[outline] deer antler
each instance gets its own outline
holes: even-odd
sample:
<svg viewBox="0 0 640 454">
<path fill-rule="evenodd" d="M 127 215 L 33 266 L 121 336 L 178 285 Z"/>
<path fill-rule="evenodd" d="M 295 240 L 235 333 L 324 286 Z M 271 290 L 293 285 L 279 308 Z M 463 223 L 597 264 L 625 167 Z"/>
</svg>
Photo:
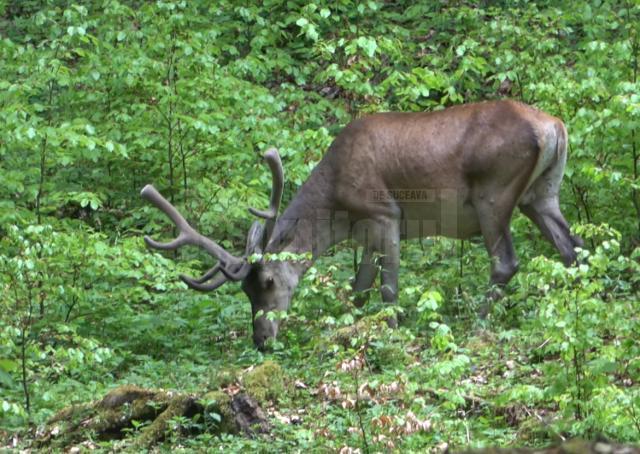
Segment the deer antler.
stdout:
<svg viewBox="0 0 640 454">
<path fill-rule="evenodd" d="M 269 210 L 265 211 L 258 210 L 251 207 L 248 209 L 251 213 L 261 218 L 269 220 L 275 220 L 280 206 L 282 196 L 284 183 L 283 168 L 277 149 L 271 148 L 263 156 L 270 168 L 272 175 L 272 190 L 270 200 L 270 205 Z"/>
<path fill-rule="evenodd" d="M 162 196 L 151 184 L 144 186 L 140 195 L 166 214 L 173 222 L 179 230 L 179 236 L 172 241 L 167 243 L 157 242 L 146 235 L 144 239 L 148 246 L 156 249 L 165 250 L 174 250 L 185 245 L 192 245 L 201 247 L 220 261 L 223 267 L 227 267 L 241 263 L 242 259 L 229 254 L 226 250 L 210 239 L 202 235 L 193 229 L 175 207 Z"/>
<path fill-rule="evenodd" d="M 265 227 L 256 220 L 252 225 L 248 234 L 244 257 L 237 257 L 231 254 L 212 240 L 202 235 L 192 228 L 174 206 L 169 202 L 151 185 L 146 185 L 141 192 L 141 196 L 166 214 L 178 228 L 179 234 L 175 239 L 167 243 L 160 243 L 145 235 L 144 240 L 149 247 L 162 250 L 174 250 L 186 245 L 192 245 L 202 247 L 211 255 L 218 259 L 218 263 L 199 278 L 194 278 L 183 275 L 179 276 L 189 287 L 201 291 L 212 291 L 219 287 L 229 280 L 237 281 L 244 279 L 250 270 L 251 265 L 248 261 L 248 256 L 255 252 L 261 252 L 262 248 L 268 241 L 273 230 L 282 196 L 284 181 L 282 164 L 276 148 L 272 148 L 265 153 L 264 157 L 270 168 L 272 175 L 272 190 L 269 211 L 262 211 L 250 208 L 251 213 L 266 220 Z"/>
<path fill-rule="evenodd" d="M 266 220 L 262 244 L 262 249 L 266 246 L 273 232 L 277 217 L 278 212 L 282 197 L 284 185 L 284 174 L 281 160 L 277 149 L 271 148 L 263 156 L 267 162 L 272 174 L 272 187 L 269 210 L 265 211 L 258 210 L 251 207 L 248 209 L 251 213 Z"/>
</svg>

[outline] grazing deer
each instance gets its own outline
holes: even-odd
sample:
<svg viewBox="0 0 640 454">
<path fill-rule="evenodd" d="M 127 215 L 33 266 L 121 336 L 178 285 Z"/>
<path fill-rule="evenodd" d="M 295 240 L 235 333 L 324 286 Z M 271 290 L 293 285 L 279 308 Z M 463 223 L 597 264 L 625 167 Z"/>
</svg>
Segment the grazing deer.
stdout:
<svg viewBox="0 0 640 454">
<path fill-rule="evenodd" d="M 382 301 L 395 304 L 397 297 L 401 238 L 440 235 L 462 240 L 481 233 L 492 261 L 490 284 L 504 286 L 516 272 L 518 265 L 510 232 L 510 220 L 516 206 L 533 221 L 558 251 L 567 266 L 576 260 L 575 246 L 582 246 L 582 239 L 570 234 L 570 228 L 559 208 L 559 191 L 567 156 L 567 131 L 560 120 L 529 106 L 513 101 L 495 101 L 456 106 L 430 113 L 379 113 L 355 120 L 343 129 L 281 216 L 277 217 L 284 181 L 282 165 L 277 151 L 271 148 L 264 156 L 272 172 L 272 189 L 269 211 L 250 209 L 251 213 L 266 220 L 264 225 L 256 220 L 250 228 L 243 257 L 235 256 L 193 229 L 170 203 L 150 184 L 140 194 L 169 216 L 180 232 L 176 239 L 163 245 L 145 236 L 146 243 L 152 248 L 170 250 L 186 245 L 200 246 L 219 261 L 199 279 L 180 276 L 189 287 L 202 291 L 212 291 L 228 281 L 240 281 L 251 302 L 253 315 L 253 341 L 259 349 L 278 333 L 279 321 L 266 318 L 267 311 L 287 310 L 299 280 L 315 259 L 331 246 L 351 237 L 363 246 L 362 258 L 352 287 L 360 295 L 371 287 L 380 268 Z M 280 253 L 311 254 L 307 260 L 249 261 L 251 254 Z M 364 297 L 355 301 L 362 305 Z"/>
</svg>

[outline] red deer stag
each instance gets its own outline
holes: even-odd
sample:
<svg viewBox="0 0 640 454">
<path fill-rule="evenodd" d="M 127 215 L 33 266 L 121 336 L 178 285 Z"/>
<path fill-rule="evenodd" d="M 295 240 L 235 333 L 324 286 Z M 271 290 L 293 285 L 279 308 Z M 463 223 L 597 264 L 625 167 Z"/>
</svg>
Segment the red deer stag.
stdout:
<svg viewBox="0 0 640 454">
<path fill-rule="evenodd" d="M 202 291 L 211 291 L 228 281 L 240 281 L 251 302 L 253 315 L 253 341 L 259 349 L 278 333 L 279 322 L 264 317 L 268 311 L 288 309 L 294 291 L 301 277 L 315 259 L 329 247 L 350 237 L 363 246 L 362 259 L 353 284 L 354 290 L 360 294 L 371 288 L 380 268 L 382 301 L 396 303 L 401 238 L 438 235 L 461 239 L 481 234 L 492 261 L 490 284 L 503 287 L 516 272 L 518 266 L 510 232 L 510 220 L 516 206 L 533 221 L 558 251 L 567 266 L 576 260 L 575 246 L 582 246 L 581 238 L 570 235 L 570 228 L 559 208 L 559 190 L 567 156 L 567 131 L 560 120 L 529 106 L 511 101 L 496 101 L 456 106 L 430 113 L 379 113 L 353 121 L 340 133 L 281 216 L 277 217 L 284 181 L 281 161 L 275 148 L 266 152 L 265 158 L 272 172 L 273 183 L 269 211 L 249 210 L 266 222 L 255 221 L 249 231 L 244 256 L 234 256 L 214 242 L 195 231 L 169 202 L 150 184 L 140 194 L 165 213 L 179 229 L 178 237 L 167 244 L 144 237 L 151 248 L 169 250 L 186 245 L 201 246 L 219 262 L 199 279 L 180 276 L 189 287 Z M 248 257 L 255 253 L 285 253 L 311 254 L 311 260 L 249 261 Z"/>
</svg>

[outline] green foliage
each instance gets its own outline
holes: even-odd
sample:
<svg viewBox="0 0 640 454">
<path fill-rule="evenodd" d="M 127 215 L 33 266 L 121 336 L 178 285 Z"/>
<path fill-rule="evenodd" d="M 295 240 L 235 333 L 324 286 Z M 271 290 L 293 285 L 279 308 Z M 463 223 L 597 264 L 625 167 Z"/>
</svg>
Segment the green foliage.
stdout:
<svg viewBox="0 0 640 454">
<path fill-rule="evenodd" d="M 0 238 L 0 438 L 10 431 L 23 446 L 30 443 L 25 428 L 40 424 L 67 404 L 89 401 L 117 383 L 210 392 L 205 422 L 171 419 L 165 448 L 289 451 L 316 450 L 407 451 L 493 444 L 542 445 L 560 436 L 604 436 L 632 442 L 640 437 L 640 364 L 638 315 L 640 298 L 640 97 L 638 73 L 640 6 L 632 1 L 525 2 L 516 0 L 463 2 L 363 1 L 155 1 L 93 0 L 82 2 L 0 1 Z M 250 342 L 250 309 L 238 286 L 228 285 L 207 296 L 188 291 L 177 279 L 178 273 L 196 275 L 211 265 L 199 250 L 164 256 L 147 252 L 140 238 L 144 233 L 173 234 L 162 214 L 141 202 L 138 193 L 143 184 L 154 183 L 195 225 L 230 249 L 240 250 L 250 223 L 246 206 L 266 206 L 270 178 L 259 157 L 267 147 L 278 146 L 286 170 L 285 203 L 291 199 L 340 129 L 354 117 L 382 110 L 435 110 L 454 104 L 505 97 L 523 100 L 562 118 L 569 128 L 570 154 L 561 196 L 564 211 L 588 242 L 577 266 L 565 268 L 529 222 L 518 216 L 511 225 L 522 268 L 503 300 L 494 305 L 490 322 L 478 324 L 476 313 L 485 293 L 488 264 L 482 242 L 429 239 L 403 244 L 399 309 L 383 308 L 376 291 L 366 307 L 354 309 L 349 286 L 352 251 L 343 244 L 313 266 L 302 281 L 271 353 L 256 352 Z M 274 426 L 271 437 L 251 439 L 215 431 L 229 420 L 219 410 L 228 390 L 243 385 L 235 372 L 262 364 L 281 365 L 256 381 L 275 390 L 264 394 Z M 383 318 L 399 313 L 400 329 L 388 330 Z M 193 423 L 212 429 L 185 439 Z M 301 258 L 278 254 L 273 260 Z"/>
<path fill-rule="evenodd" d="M 554 378 L 549 380 L 547 394 L 553 397 L 565 417 L 578 422 L 566 427 L 566 419 L 561 423 L 562 429 L 579 434 L 601 434 L 614 438 L 633 438 L 636 431 L 629 408 L 611 406 L 620 392 L 635 376 L 635 370 L 630 376 L 626 365 L 634 362 L 640 352 L 635 342 L 631 341 L 640 327 L 636 318 L 626 316 L 639 311 L 637 280 L 640 264 L 634 259 L 620 255 L 619 233 L 606 226 L 581 230 L 586 237 L 605 237 L 593 252 L 582 250 L 580 265 L 567 268 L 539 256 L 531 265 L 537 273 L 523 277 L 521 289 L 537 307 L 537 316 L 530 327 L 546 344 L 540 351 L 545 356 L 557 355 L 556 361 L 544 361 L 544 374 Z"/>
</svg>

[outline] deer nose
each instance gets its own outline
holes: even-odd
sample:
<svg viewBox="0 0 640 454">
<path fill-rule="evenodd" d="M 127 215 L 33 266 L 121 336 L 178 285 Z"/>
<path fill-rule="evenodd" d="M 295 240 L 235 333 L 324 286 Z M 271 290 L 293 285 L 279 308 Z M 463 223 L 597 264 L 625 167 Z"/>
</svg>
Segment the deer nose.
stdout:
<svg viewBox="0 0 640 454">
<path fill-rule="evenodd" d="M 263 351 L 264 351 L 266 342 L 269 337 L 267 334 L 254 333 L 253 338 L 254 344 L 258 350 Z"/>
</svg>

